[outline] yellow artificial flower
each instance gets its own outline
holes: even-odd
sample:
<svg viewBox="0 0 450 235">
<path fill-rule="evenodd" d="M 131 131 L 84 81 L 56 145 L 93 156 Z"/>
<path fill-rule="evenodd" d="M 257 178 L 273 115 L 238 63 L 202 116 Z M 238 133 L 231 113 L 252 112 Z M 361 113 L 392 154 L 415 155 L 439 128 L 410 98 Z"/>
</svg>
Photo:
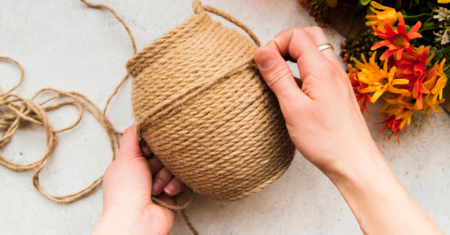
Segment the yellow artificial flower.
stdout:
<svg viewBox="0 0 450 235">
<path fill-rule="evenodd" d="M 383 25 L 383 21 L 386 21 L 391 27 L 397 20 L 397 13 L 394 8 L 387 7 L 380 4 L 372 0 L 371 4 L 373 7 L 369 8 L 376 14 L 374 15 L 366 15 L 367 23 L 366 21 L 366 26 L 370 27 L 375 26 L 381 31 L 384 32 L 386 31 Z M 375 10 L 378 9 L 380 10 Z"/>
<path fill-rule="evenodd" d="M 374 62 L 374 56 L 370 59 L 370 63 L 369 65 L 362 54 L 362 56 L 364 64 L 356 60 L 355 59 L 356 64 L 355 66 L 361 70 L 358 74 L 360 81 L 368 85 L 373 85 L 375 81 L 376 82 L 380 83 L 387 78 L 388 78 L 389 74 L 387 67 L 387 59 L 385 62 L 383 69 L 379 69 L 381 68 Z"/>
<path fill-rule="evenodd" d="M 436 100 L 438 95 L 439 96 L 439 100 L 442 100 L 443 95 L 443 91 L 447 84 L 447 77 L 443 70 L 444 70 L 444 67 L 446 59 L 444 58 L 441 63 L 437 72 L 437 75 L 440 76 L 435 85 L 431 90 L 431 94 L 435 95 Z"/>
<path fill-rule="evenodd" d="M 358 74 L 360 81 L 368 85 L 368 87 L 361 90 L 360 93 L 368 93 L 375 92 L 371 98 L 371 102 L 374 103 L 384 92 L 388 91 L 392 93 L 401 94 L 407 94 L 410 92 L 405 89 L 399 89 L 394 86 L 399 85 L 405 85 L 410 82 L 406 79 L 394 79 L 397 69 L 394 65 L 388 73 L 387 63 L 387 59 L 384 64 L 383 69 L 379 69 L 378 71 L 371 71 L 365 68 Z"/>
<path fill-rule="evenodd" d="M 428 94 L 425 98 L 425 102 L 423 106 L 423 109 L 425 109 L 428 116 L 428 113 L 429 115 L 432 109 L 435 113 L 444 113 L 443 111 L 438 109 L 437 106 L 442 103 L 445 102 L 445 99 L 442 99 L 438 101 L 436 98 L 436 95 Z"/>
<path fill-rule="evenodd" d="M 356 67 L 360 70 L 366 69 L 370 71 L 377 71 L 380 69 L 376 62 L 375 61 L 376 54 L 377 52 L 375 51 L 372 56 L 369 60 L 369 63 L 367 63 L 366 59 L 364 54 L 361 54 L 361 58 L 363 62 L 363 63 L 359 61 L 355 58 L 353 58 L 355 63 L 355 67 Z"/>
<path fill-rule="evenodd" d="M 441 63 L 436 70 L 435 74 L 432 79 L 431 79 L 424 83 L 424 86 L 431 91 L 425 98 L 425 101 L 423 109 L 425 109 L 427 114 L 428 115 L 431 111 L 432 110 L 437 113 L 443 113 L 443 111 L 438 109 L 437 106 L 445 101 L 445 99 L 443 99 L 443 91 L 447 84 L 447 77 L 443 70 L 444 70 L 445 58 L 441 61 Z M 427 84 L 431 81 L 435 81 L 433 83 Z M 438 66 L 436 64 L 434 68 Z M 439 79 L 436 78 L 439 77 Z"/>
<path fill-rule="evenodd" d="M 437 63 L 431 68 L 427 70 L 429 71 L 428 72 L 426 76 L 425 82 L 423 82 L 423 87 L 424 87 L 429 90 L 430 90 L 434 87 L 436 87 L 436 85 L 437 79 L 439 75 L 437 71 L 439 66 Z"/>
<path fill-rule="evenodd" d="M 400 98 L 404 98 L 402 99 L 397 98 L 391 99 L 385 98 L 386 103 L 383 108 L 380 112 L 385 114 L 389 116 L 395 116 L 396 121 L 397 120 L 402 120 L 402 121 L 399 126 L 400 129 L 404 129 L 405 124 L 406 124 L 410 125 L 411 119 L 411 117 L 414 111 L 415 111 L 414 106 L 411 102 L 406 100 L 406 98 L 400 96 Z"/>
<path fill-rule="evenodd" d="M 438 0 L 438 3 L 443 3 L 441 4 L 450 3 L 450 0 Z"/>
</svg>

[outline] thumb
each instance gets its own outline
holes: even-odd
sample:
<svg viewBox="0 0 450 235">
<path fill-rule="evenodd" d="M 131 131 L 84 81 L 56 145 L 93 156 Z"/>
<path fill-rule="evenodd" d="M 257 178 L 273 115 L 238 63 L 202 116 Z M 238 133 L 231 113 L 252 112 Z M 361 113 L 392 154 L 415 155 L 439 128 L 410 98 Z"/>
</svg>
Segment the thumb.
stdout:
<svg viewBox="0 0 450 235">
<path fill-rule="evenodd" d="M 135 126 L 133 123 L 133 125 L 129 127 L 124 131 L 123 136 L 121 143 L 120 148 L 118 155 L 118 159 L 125 159 L 139 157 L 143 157 L 139 142 L 138 137 L 135 130 Z"/>
<path fill-rule="evenodd" d="M 269 87 L 276 95 L 281 105 L 302 99 L 308 98 L 299 87 L 288 65 L 279 52 L 272 48 L 267 46 L 264 46 L 259 48 L 255 51 L 254 58 L 260 72 L 263 78 Z"/>
</svg>

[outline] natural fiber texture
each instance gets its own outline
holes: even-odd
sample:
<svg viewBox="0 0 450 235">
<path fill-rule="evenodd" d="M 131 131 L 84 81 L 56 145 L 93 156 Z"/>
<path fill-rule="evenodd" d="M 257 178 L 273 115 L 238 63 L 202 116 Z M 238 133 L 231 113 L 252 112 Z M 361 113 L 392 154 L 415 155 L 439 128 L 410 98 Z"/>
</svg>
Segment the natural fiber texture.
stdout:
<svg viewBox="0 0 450 235">
<path fill-rule="evenodd" d="M 112 8 L 102 4 L 94 4 L 80 0 L 90 7 L 108 10 L 121 22 L 131 39 L 135 56 L 127 62 L 128 73 L 135 78 L 133 82 L 132 100 L 136 123 L 136 131 L 147 143 L 165 166 L 192 189 L 215 200 L 222 201 L 232 201 L 252 195 L 275 182 L 288 168 L 293 158 L 295 148 L 290 139 L 276 98 L 261 77 L 253 60 L 253 54 L 260 42 L 253 32 L 245 25 L 228 14 L 210 6 L 202 6 L 199 0 L 194 0 L 193 7 L 196 14 L 136 54 L 136 48 L 134 38 L 128 27 Z M 105 115 L 110 101 L 129 75 L 125 76 L 109 98 L 102 112 L 88 97 L 76 92 L 65 92 L 50 88 L 41 89 L 30 100 L 11 93 L 23 82 L 24 72 L 19 62 L 7 57 L 0 57 L 16 64 L 22 73 L 19 84 L 5 93 L 0 92 L 0 106 L 10 111 L 4 113 L 0 112 L 0 131 L 4 132 L 0 140 L 0 148 L 6 145 L 21 125 L 28 122 L 43 126 L 46 133 L 47 151 L 41 159 L 33 163 L 20 165 L 0 156 L 0 164 L 18 172 L 36 168 L 33 178 L 33 186 L 46 197 L 53 201 L 61 203 L 70 203 L 85 197 L 101 185 L 103 175 L 79 192 L 63 196 L 56 196 L 46 193 L 39 184 L 39 173 L 45 166 L 57 142 L 56 134 L 74 128 L 81 120 L 85 109 L 91 112 L 107 133 L 111 146 L 113 160 L 115 159 L 119 145 L 118 137 L 122 133 L 114 128 Z M 45 113 L 65 105 L 72 105 L 79 109 L 79 117 L 71 126 L 60 130 L 54 130 Z M 198 234 L 187 216 L 185 209 L 191 202 L 193 192 L 191 189 L 188 199 L 183 203 L 177 198 L 178 205 L 171 205 L 152 197 L 153 202 L 174 210 L 180 210 L 188 226 L 194 234 Z M 245 36 L 214 21 L 208 16 L 207 12 L 218 15 L 240 27 L 253 39 L 255 45 Z M 36 97 L 45 92 L 54 92 L 54 96 L 40 103 L 35 101 Z M 66 99 L 54 105 L 47 104 L 59 98 Z"/>
<path fill-rule="evenodd" d="M 195 0 L 193 6 L 196 14 L 137 53 L 127 64 L 128 73 L 133 76 L 132 101 L 137 131 L 148 144 L 164 165 L 177 177 L 197 192 L 219 201 L 232 201 L 252 195 L 275 182 L 288 168 L 293 158 L 295 148 L 289 137 L 277 99 L 261 77 L 253 60 L 253 54 L 257 47 L 247 37 L 212 20 L 206 12 L 217 14 L 245 30 L 259 47 L 259 42 L 250 29 L 226 13 L 209 6 L 202 6 L 199 0 Z"/>
<path fill-rule="evenodd" d="M 44 168 L 56 145 L 57 139 L 55 134 L 72 129 L 80 122 L 83 116 L 84 110 L 89 111 L 97 120 L 101 124 L 107 135 L 111 145 L 112 155 L 112 162 L 115 158 L 119 147 L 119 137 L 122 133 L 114 128 L 106 116 L 106 112 L 108 105 L 128 76 L 128 74 L 124 77 L 108 99 L 102 112 L 88 97 L 76 92 L 66 92 L 51 88 L 44 88 L 37 92 L 32 98 L 28 99 L 12 93 L 22 82 L 24 77 L 24 71 L 21 65 L 16 61 L 8 57 L 0 57 L 0 60 L 7 60 L 17 65 L 21 72 L 21 77 L 19 82 L 15 87 L 4 93 L 0 92 L 0 107 L 4 107 L 3 113 L 0 110 L 0 131 L 4 132 L 0 140 L 0 148 L 5 147 L 22 124 L 28 122 L 43 126 L 46 134 L 46 142 L 47 148 L 43 157 L 35 162 L 27 164 L 17 164 L 0 155 L 0 164 L 14 171 L 21 171 L 30 170 L 36 168 L 33 178 L 33 185 L 44 196 L 53 201 L 60 203 L 71 203 L 87 196 L 102 184 L 103 176 L 101 176 L 85 188 L 75 193 L 62 196 L 55 196 L 47 193 L 39 184 L 39 173 Z M 60 130 L 54 130 L 47 118 L 47 112 L 57 109 L 66 105 L 74 105 L 79 111 L 78 120 L 68 127 Z M 126 24 L 117 14 L 114 10 L 107 6 L 102 4 L 94 4 L 90 3 L 85 0 L 80 0 L 85 4 L 92 8 L 105 9 L 111 12 L 114 16 L 125 28 L 132 42 L 134 53 L 137 52 L 133 35 Z M 54 96 L 40 103 L 34 101 L 39 95 L 46 92 L 54 92 Z M 46 105 L 49 102 L 60 98 L 65 98 L 65 100 L 53 105 Z M 4 114 L 5 110 L 9 110 Z"/>
<path fill-rule="evenodd" d="M 0 155 L 0 164 L 14 171 L 23 171 L 36 168 L 32 178 L 34 187 L 42 194 L 50 200 L 61 203 L 70 203 L 78 200 L 86 196 L 100 186 L 102 182 L 103 176 L 100 177 L 85 188 L 75 193 L 63 196 L 55 196 L 48 193 L 39 185 L 39 173 L 44 168 L 56 145 L 57 139 L 55 134 L 74 128 L 81 120 L 85 109 L 91 113 L 103 127 L 110 141 L 112 153 L 112 160 L 115 159 L 119 143 L 118 138 L 119 132 L 115 130 L 103 112 L 89 99 L 80 93 L 74 92 L 66 92 L 50 88 L 44 88 L 37 92 L 31 99 L 27 99 L 15 94 L 10 94 L 23 82 L 24 71 L 21 65 L 16 61 L 8 57 L 0 57 L 0 60 L 8 60 L 18 66 L 21 72 L 21 77 L 19 83 L 10 90 L 4 93 L 0 92 L 0 106 L 3 110 L 0 114 L 0 131 L 4 132 L 0 140 L 0 148 L 5 146 L 12 138 L 21 125 L 27 122 L 43 126 L 46 134 L 46 151 L 43 157 L 35 162 L 27 164 L 17 164 Z M 65 105 L 74 105 L 79 111 L 79 115 L 77 120 L 70 126 L 59 130 L 54 130 L 47 117 L 47 112 L 54 110 Z M 39 95 L 46 92 L 52 92 L 56 95 L 39 103 L 35 100 Z M 46 104 L 59 98 L 65 98 L 65 100 L 53 105 Z"/>
</svg>

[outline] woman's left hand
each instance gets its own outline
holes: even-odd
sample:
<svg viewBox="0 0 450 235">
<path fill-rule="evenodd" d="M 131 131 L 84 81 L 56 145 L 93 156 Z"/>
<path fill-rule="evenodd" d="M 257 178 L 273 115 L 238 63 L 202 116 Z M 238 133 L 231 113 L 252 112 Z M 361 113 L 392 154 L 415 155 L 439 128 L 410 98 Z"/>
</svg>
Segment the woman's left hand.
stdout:
<svg viewBox="0 0 450 235">
<path fill-rule="evenodd" d="M 149 147 L 146 145 L 141 148 L 133 125 L 125 130 L 117 159 L 109 165 L 104 175 L 103 190 L 104 202 L 103 215 L 100 221 L 95 228 L 92 234 L 168 234 L 172 229 L 176 215 L 176 212 L 156 204 L 152 202 L 151 197 L 153 195 L 167 203 L 175 205 L 176 203 L 174 196 L 180 193 L 187 191 L 187 186 L 169 172 L 151 152 Z"/>
</svg>

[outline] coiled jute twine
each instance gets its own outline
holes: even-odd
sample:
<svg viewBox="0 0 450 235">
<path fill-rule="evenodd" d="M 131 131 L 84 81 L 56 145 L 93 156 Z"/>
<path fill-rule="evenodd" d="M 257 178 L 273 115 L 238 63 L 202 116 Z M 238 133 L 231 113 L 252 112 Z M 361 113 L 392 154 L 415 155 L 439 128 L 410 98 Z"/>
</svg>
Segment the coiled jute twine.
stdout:
<svg viewBox="0 0 450 235">
<path fill-rule="evenodd" d="M 194 15 L 137 53 L 133 35 L 123 20 L 108 6 L 101 4 L 94 4 L 80 0 L 90 7 L 107 9 L 122 23 L 131 39 L 135 55 L 126 64 L 128 74 L 134 77 L 131 96 L 136 125 L 136 131 L 140 138 L 148 144 L 153 152 L 168 169 L 194 191 L 217 201 L 233 201 L 247 197 L 274 183 L 289 167 L 295 152 L 295 147 L 290 139 L 277 99 L 261 77 L 253 59 L 254 52 L 260 45 L 258 38 L 248 27 L 230 15 L 216 8 L 202 4 L 199 0 L 193 0 Z M 43 126 L 47 135 L 47 151 L 41 159 L 31 164 L 22 165 L 14 163 L 0 155 L 0 164 L 16 171 L 22 171 L 36 168 L 33 178 L 33 186 L 46 197 L 55 202 L 68 203 L 81 199 L 96 189 L 102 182 L 103 175 L 84 189 L 76 193 L 64 196 L 54 196 L 45 192 L 39 184 L 39 173 L 45 165 L 56 144 L 56 134 L 73 128 L 81 121 L 84 108 L 92 113 L 105 130 L 110 141 L 114 161 L 119 145 L 118 137 L 122 133 L 114 128 L 105 115 L 107 106 L 128 75 L 124 77 L 108 100 L 102 112 L 88 97 L 76 92 L 65 92 L 50 88 L 41 89 L 30 100 L 11 93 L 23 80 L 23 70 L 19 63 L 7 57 L 0 57 L 0 59 L 8 59 L 19 67 L 22 73 L 19 84 L 5 93 L 0 93 L 0 107 L 7 107 L 11 113 L 6 114 L 0 113 L 0 130 L 4 132 L 0 142 L 0 147 L 6 145 L 22 123 L 29 122 Z M 65 105 L 72 105 L 78 108 L 80 114 L 77 121 L 70 126 L 60 130 L 54 130 L 48 121 L 46 113 Z M 178 205 L 170 205 L 152 197 L 153 202 L 174 210 L 180 210 L 188 226 L 194 234 L 198 234 L 187 217 L 185 209 L 193 199 L 191 190 L 188 199 L 183 203 L 177 197 Z M 253 41 L 233 29 L 225 27 L 219 22 L 212 20 L 208 13 L 217 15 L 231 22 L 245 31 Z M 55 96 L 40 103 L 35 102 L 35 98 L 44 92 L 54 92 Z M 53 105 L 44 106 L 50 101 L 63 97 L 71 99 Z"/>
</svg>

